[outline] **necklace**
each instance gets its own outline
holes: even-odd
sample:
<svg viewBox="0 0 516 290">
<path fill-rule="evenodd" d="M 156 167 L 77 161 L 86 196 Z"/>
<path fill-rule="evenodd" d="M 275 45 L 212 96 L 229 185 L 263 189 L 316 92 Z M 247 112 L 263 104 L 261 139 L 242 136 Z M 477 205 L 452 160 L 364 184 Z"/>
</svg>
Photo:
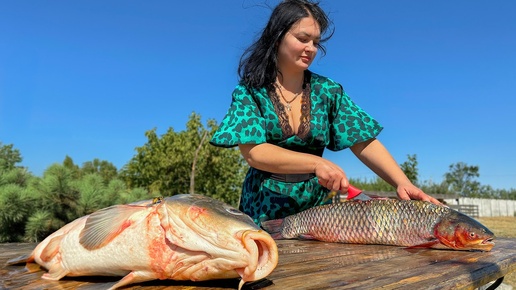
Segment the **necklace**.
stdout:
<svg viewBox="0 0 516 290">
<path fill-rule="evenodd" d="M 283 94 L 282 87 L 279 86 L 282 86 L 276 83 L 276 86 L 280 92 L 280 94 L 283 99 L 286 103 L 286 105 L 285 106 L 288 111 L 291 111 L 291 103 L 300 95 L 302 91 L 295 94 L 293 98 L 289 101 L 287 101 Z"/>
</svg>

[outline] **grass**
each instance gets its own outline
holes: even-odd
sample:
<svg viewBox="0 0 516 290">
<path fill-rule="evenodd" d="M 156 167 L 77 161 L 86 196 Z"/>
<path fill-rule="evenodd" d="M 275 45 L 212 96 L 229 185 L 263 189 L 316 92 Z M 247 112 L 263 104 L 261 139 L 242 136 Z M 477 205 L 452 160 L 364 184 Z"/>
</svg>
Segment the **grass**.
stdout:
<svg viewBox="0 0 516 290">
<path fill-rule="evenodd" d="M 505 238 L 516 238 L 516 217 L 482 217 L 476 219 L 492 231 L 493 231 L 496 237 Z"/>
<path fill-rule="evenodd" d="M 484 217 L 476 219 L 488 228 L 494 233 L 496 237 L 503 238 L 516 238 L 516 217 Z M 504 277 L 504 283 L 511 286 L 516 290 L 516 272 L 512 272 Z M 495 241 L 496 244 L 496 238 Z"/>
</svg>

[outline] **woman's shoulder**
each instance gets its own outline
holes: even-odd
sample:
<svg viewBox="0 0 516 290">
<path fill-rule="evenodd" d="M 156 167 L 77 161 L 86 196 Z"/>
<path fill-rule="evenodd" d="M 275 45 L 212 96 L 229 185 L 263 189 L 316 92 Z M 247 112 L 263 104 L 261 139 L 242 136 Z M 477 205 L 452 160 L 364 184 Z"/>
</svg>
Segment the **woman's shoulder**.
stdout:
<svg viewBox="0 0 516 290">
<path fill-rule="evenodd" d="M 328 77 L 312 72 L 310 72 L 311 78 L 313 84 L 318 84 L 331 87 L 341 87 L 340 83 L 337 82 L 332 79 L 333 78 Z"/>
<path fill-rule="evenodd" d="M 260 96 L 264 93 L 262 89 L 250 88 L 246 85 L 243 83 L 238 83 L 235 87 L 233 91 L 233 97 L 240 98 L 246 98 L 254 96 Z"/>
<path fill-rule="evenodd" d="M 311 83 L 312 87 L 318 91 L 322 90 L 323 92 L 327 92 L 331 94 L 338 94 L 336 95 L 342 94 L 344 90 L 340 83 L 339 83 L 328 77 L 320 75 L 315 73 L 311 73 Z"/>
<path fill-rule="evenodd" d="M 238 83 L 235 87 L 233 91 L 233 95 L 244 95 L 249 94 L 249 90 L 248 89 L 244 84 L 240 83 Z"/>
</svg>

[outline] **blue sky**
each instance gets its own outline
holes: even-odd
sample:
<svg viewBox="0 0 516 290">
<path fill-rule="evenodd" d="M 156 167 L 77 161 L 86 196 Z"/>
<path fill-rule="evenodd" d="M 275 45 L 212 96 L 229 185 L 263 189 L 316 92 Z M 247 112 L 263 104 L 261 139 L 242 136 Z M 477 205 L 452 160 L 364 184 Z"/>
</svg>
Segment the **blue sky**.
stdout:
<svg viewBox="0 0 516 290">
<path fill-rule="evenodd" d="M 143 132 L 155 128 L 161 135 L 170 127 L 182 131 L 192 111 L 201 115 L 205 123 L 207 119 L 221 120 L 229 106 L 231 93 L 237 82 L 236 70 L 239 57 L 264 25 L 276 1 L 252 0 L 190 1 L 57 1 L 1 1 L 0 9 L 0 141 L 19 149 L 24 159 L 22 164 L 39 176 L 51 163 L 62 162 L 67 154 L 78 164 L 98 158 L 109 161 L 120 168 L 134 156 L 136 148 L 147 143 Z M 326 45 L 327 55 L 314 61 L 311 70 L 340 82 L 353 100 L 378 120 L 385 128 L 379 137 L 400 164 L 407 159 L 407 155 L 417 154 L 420 179 L 440 182 L 452 163 L 462 162 L 480 167 L 480 182 L 498 189 L 516 188 L 516 133 L 514 117 L 516 106 L 516 35 L 516 1 L 443 1 L 349 1 L 325 0 L 321 4 L 335 24 L 335 34 Z M 357 160 L 348 149 L 337 153 L 327 152 L 326 156 L 343 167 L 349 177 L 370 179 L 375 175 Z"/>
</svg>

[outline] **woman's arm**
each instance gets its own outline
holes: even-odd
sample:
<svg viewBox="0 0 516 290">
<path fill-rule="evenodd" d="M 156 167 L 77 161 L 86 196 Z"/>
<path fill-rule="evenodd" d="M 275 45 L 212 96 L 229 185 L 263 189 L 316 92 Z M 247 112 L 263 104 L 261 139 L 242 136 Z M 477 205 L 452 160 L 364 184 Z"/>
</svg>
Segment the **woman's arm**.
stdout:
<svg viewBox="0 0 516 290">
<path fill-rule="evenodd" d="M 421 190 L 412 184 L 391 155 L 381 142 L 375 138 L 364 142 L 355 144 L 351 148 L 352 152 L 367 166 L 374 172 L 383 179 L 397 189 L 397 193 L 400 199 L 408 200 L 409 199 L 415 199 L 429 201 L 436 204 L 441 204 L 436 199 L 426 194 Z"/>
<path fill-rule="evenodd" d="M 251 167 L 261 170 L 273 173 L 286 174 L 295 174 L 314 173 L 319 179 L 319 183 L 330 190 L 336 190 L 347 191 L 348 181 L 344 172 L 339 166 L 328 160 L 312 154 L 298 152 L 290 150 L 268 143 L 260 144 L 239 144 L 239 148 L 243 157 Z"/>
</svg>

